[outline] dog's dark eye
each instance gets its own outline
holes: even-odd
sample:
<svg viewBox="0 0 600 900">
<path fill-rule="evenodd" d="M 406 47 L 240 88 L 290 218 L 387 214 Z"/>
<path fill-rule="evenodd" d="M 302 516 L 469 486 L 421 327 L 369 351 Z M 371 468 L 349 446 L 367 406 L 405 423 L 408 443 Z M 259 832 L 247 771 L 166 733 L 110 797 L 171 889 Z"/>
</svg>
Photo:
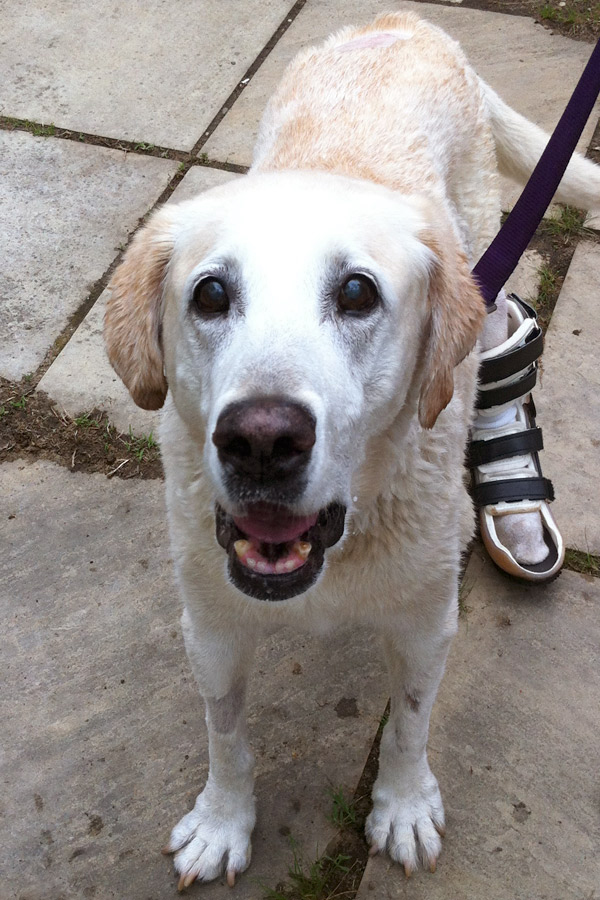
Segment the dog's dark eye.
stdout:
<svg viewBox="0 0 600 900">
<path fill-rule="evenodd" d="M 342 285 L 338 297 L 338 306 L 341 311 L 348 314 L 364 314 L 372 310 L 378 302 L 378 293 L 375 284 L 366 276 L 359 274 L 354 274 Z"/>
<path fill-rule="evenodd" d="M 194 289 L 193 296 L 193 302 L 197 310 L 204 315 L 221 315 L 227 313 L 230 305 L 228 295 L 226 289 L 220 281 L 214 278 L 206 278 L 199 282 Z"/>
</svg>

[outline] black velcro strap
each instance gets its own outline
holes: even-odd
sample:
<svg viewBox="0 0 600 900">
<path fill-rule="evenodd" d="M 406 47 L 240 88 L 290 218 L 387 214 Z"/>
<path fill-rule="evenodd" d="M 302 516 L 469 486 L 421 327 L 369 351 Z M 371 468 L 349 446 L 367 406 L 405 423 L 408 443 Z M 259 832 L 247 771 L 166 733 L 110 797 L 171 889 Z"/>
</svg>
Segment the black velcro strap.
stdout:
<svg viewBox="0 0 600 900">
<path fill-rule="evenodd" d="M 486 384 L 502 380 L 524 369 L 541 356 L 543 349 L 543 332 L 537 325 L 536 330 L 532 331 L 525 343 L 517 348 L 500 356 L 484 360 L 480 363 L 479 378 L 481 383 Z"/>
<path fill-rule="evenodd" d="M 477 401 L 477 409 L 488 409 L 492 407 L 502 405 L 527 394 L 532 390 L 536 383 L 537 375 L 537 365 L 531 371 L 526 373 L 520 378 L 503 386 L 479 391 Z"/>
<path fill-rule="evenodd" d="M 551 481 L 544 477 L 535 477 L 531 478 L 522 478 L 492 481 L 475 485 L 473 489 L 473 498 L 477 508 L 502 502 L 516 502 L 524 500 L 546 500 L 550 501 L 554 500 L 554 489 Z"/>
<path fill-rule="evenodd" d="M 541 428 L 537 427 L 526 430 L 486 440 L 471 441 L 468 446 L 467 459 L 467 466 L 471 468 L 514 456 L 543 450 L 543 440 Z"/>
</svg>

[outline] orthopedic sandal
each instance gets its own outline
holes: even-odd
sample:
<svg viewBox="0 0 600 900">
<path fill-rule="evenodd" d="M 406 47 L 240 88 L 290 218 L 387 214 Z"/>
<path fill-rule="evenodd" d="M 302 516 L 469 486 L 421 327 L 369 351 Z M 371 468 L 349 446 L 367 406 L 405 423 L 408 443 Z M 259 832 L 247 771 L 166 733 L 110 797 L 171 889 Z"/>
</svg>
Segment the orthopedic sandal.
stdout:
<svg viewBox="0 0 600 900">
<path fill-rule="evenodd" d="M 542 353 L 543 339 L 535 311 L 513 293 L 507 298 L 509 338 L 501 344 L 481 354 L 480 382 L 477 406 L 478 413 L 471 435 L 467 460 L 473 476 L 473 499 L 479 511 L 481 537 L 490 556 L 499 568 L 517 578 L 532 582 L 545 582 L 557 577 L 564 560 L 564 543 L 548 504 L 555 498 L 551 481 L 542 475 L 538 453 L 543 448 L 542 433 L 535 423 L 536 410 L 530 393 L 536 382 L 538 359 Z M 525 562 L 517 560 L 499 537 L 495 522 L 501 517 L 536 512 L 540 515 L 547 555 L 541 562 Z"/>
</svg>

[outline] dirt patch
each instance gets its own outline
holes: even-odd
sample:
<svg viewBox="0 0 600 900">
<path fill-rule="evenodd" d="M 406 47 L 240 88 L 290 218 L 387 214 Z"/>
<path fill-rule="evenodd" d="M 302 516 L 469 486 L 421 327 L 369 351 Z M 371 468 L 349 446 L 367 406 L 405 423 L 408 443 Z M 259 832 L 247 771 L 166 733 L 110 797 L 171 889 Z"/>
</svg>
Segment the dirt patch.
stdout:
<svg viewBox="0 0 600 900">
<path fill-rule="evenodd" d="M 42 458 L 56 462 L 74 471 L 101 472 L 109 477 L 136 478 L 163 478 L 158 445 L 152 435 L 121 434 L 109 422 L 106 413 L 95 410 L 72 419 L 59 410 L 43 392 L 34 391 L 25 381 L 16 384 L 0 379 L 0 462 L 31 458 Z"/>
<path fill-rule="evenodd" d="M 600 3 L 587 0 L 568 0 L 563 7 L 560 0 L 549 0 L 545 3 L 538 0 L 463 0 L 460 8 L 469 8 L 530 17 L 550 30 L 575 39 L 592 42 L 600 36 Z"/>
</svg>

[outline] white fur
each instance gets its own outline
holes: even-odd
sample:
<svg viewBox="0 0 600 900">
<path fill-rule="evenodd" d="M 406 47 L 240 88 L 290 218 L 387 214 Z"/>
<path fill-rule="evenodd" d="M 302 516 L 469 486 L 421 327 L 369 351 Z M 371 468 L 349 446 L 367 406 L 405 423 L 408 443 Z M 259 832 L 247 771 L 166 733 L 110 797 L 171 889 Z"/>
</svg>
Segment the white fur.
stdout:
<svg viewBox="0 0 600 900">
<path fill-rule="evenodd" d="M 161 298 L 164 368 L 169 387 L 161 432 L 170 529 L 177 574 L 185 606 L 184 636 L 191 665 L 207 706 L 211 774 L 193 809 L 174 829 L 169 843 L 182 884 L 214 878 L 226 867 L 229 882 L 249 864 L 254 812 L 251 753 L 245 731 L 246 684 L 258 633 L 287 623 L 322 633 L 340 623 L 369 624 L 380 630 L 390 673 L 391 715 L 383 734 L 380 767 L 366 832 L 375 850 L 385 850 L 409 872 L 420 862 L 434 869 L 445 819 L 439 789 L 425 756 L 429 717 L 457 620 L 457 583 L 461 553 L 473 531 L 473 510 L 463 482 L 463 457 L 475 396 L 478 356 L 470 354 L 454 369 L 454 394 L 430 431 L 420 427 L 417 413 L 431 341 L 454 341 L 452 320 L 441 325 L 429 308 L 428 297 L 439 260 L 426 236 L 433 234 L 474 260 L 498 229 L 500 207 L 493 135 L 498 143 L 500 164 L 528 169 L 540 145 L 536 128 L 509 110 L 472 72 L 455 41 L 411 15 L 382 20 L 381 32 L 398 31 L 401 41 L 375 40 L 376 31 L 348 29 L 296 59 L 266 111 L 251 174 L 160 214 L 146 232 L 170 253 Z M 298 515 L 311 514 L 337 499 L 348 506 L 344 539 L 329 550 L 318 583 L 299 597 L 275 603 L 248 598 L 228 582 L 225 554 L 215 540 L 214 501 L 235 515 L 244 508 L 228 490 L 212 436 L 220 413 L 233 401 L 281 393 L 311 409 L 317 424 L 306 488 L 293 506 Z M 379 285 L 383 304 L 361 321 L 339 315 L 326 286 L 341 258 L 350 271 L 368 271 Z M 209 321 L 192 313 L 189 293 L 199 278 L 233 268 L 240 295 L 236 314 Z M 600 183 L 596 168 L 577 161 L 572 178 Z M 136 350 L 129 345 L 123 370 L 130 371 Z M 127 340 L 128 318 L 120 331 Z"/>
<path fill-rule="evenodd" d="M 472 514 L 462 478 L 462 453 L 469 423 L 477 362 L 472 356 L 458 368 L 456 396 L 432 432 L 423 431 L 415 422 L 418 387 L 418 354 L 426 319 L 425 293 L 430 252 L 416 238 L 425 223 L 418 205 L 383 188 L 331 175 L 295 173 L 287 175 L 252 175 L 180 207 L 181 229 L 165 286 L 167 300 L 164 321 L 165 365 L 172 398 L 167 400 L 161 432 L 173 550 L 186 609 L 184 638 L 195 675 L 204 697 L 222 697 L 248 676 L 255 632 L 288 623 L 322 632 L 340 622 L 369 622 L 395 638 L 407 660 L 401 678 L 390 687 L 400 690 L 399 715 L 410 750 L 398 757 L 391 748 L 384 754 L 369 831 L 375 845 L 385 850 L 382 822 L 420 822 L 421 850 L 409 842 L 390 845 L 390 854 L 412 869 L 418 853 L 433 866 L 441 845 L 428 809 L 438 825 L 443 823 L 441 800 L 425 758 L 427 723 L 455 623 L 460 550 L 472 531 Z M 231 402 L 251 395 L 282 391 L 309 406 L 317 414 L 317 438 L 307 489 L 295 509 L 302 514 L 341 498 L 349 507 L 345 541 L 328 551 L 325 571 L 318 585 L 301 596 L 275 604 L 247 598 L 227 583 L 224 554 L 214 541 L 214 499 L 236 513 L 235 499 L 227 496 L 211 435 L 220 412 Z M 184 876 L 215 877 L 217 856 L 233 871 L 242 871 L 254 818 L 242 707 L 230 735 L 217 735 L 208 716 L 211 757 L 209 785 L 173 833 L 169 847 L 176 852 L 176 867 Z M 211 332 L 213 325 L 191 324 L 184 300 L 189 242 L 206 229 L 215 205 L 220 209 L 218 256 L 235 254 L 248 288 L 246 314 L 221 344 Z M 322 323 L 318 277 L 327 261 L 340 251 L 379 277 L 389 314 L 367 326 L 347 323 L 346 328 L 364 330 L 360 355 L 354 356 L 337 323 Z M 403 714 L 405 690 L 419 694 L 419 710 Z M 401 774 L 410 790 L 407 797 L 397 796 Z M 200 267 L 209 270 L 216 251 L 211 249 Z M 392 721 L 383 746 L 394 745 Z M 215 852 L 207 844 L 207 834 L 214 834 Z"/>
</svg>

